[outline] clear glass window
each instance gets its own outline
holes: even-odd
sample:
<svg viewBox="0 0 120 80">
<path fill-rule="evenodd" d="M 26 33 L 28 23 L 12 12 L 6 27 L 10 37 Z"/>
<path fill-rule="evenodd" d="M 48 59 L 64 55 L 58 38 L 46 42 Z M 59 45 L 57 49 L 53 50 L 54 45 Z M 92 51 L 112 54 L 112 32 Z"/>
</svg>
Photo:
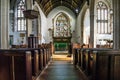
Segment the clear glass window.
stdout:
<svg viewBox="0 0 120 80">
<path fill-rule="evenodd" d="M 24 17 L 23 11 L 26 9 L 25 4 L 25 0 L 20 0 L 20 1 L 17 6 L 17 31 L 26 31 L 26 19 Z"/>
<path fill-rule="evenodd" d="M 105 3 L 104 3 L 101 1 L 99 1 L 96 6 L 97 8 L 97 33 L 102 34 L 107 34 L 112 33 L 110 31 L 110 27 L 108 25 L 108 8 Z"/>
</svg>

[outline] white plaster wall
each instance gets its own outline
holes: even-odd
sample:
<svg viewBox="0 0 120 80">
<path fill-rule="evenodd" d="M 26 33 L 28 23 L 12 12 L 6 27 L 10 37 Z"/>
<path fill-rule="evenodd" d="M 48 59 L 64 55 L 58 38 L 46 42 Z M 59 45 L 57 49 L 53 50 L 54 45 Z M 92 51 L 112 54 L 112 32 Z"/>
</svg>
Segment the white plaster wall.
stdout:
<svg viewBox="0 0 120 80">
<path fill-rule="evenodd" d="M 83 34 L 84 38 L 83 41 L 85 44 L 89 44 L 90 31 L 90 16 L 89 9 L 87 9 L 84 17 L 84 26 L 83 24 L 84 30 L 84 36 Z"/>
<path fill-rule="evenodd" d="M 84 20 L 85 13 L 87 9 L 88 8 L 87 3 L 85 3 L 79 14 L 77 18 L 77 22 L 76 23 L 77 25 L 75 29 L 76 34 L 75 32 L 76 36 L 76 38 L 75 39 L 77 43 L 83 44 L 83 35 L 82 37 L 83 33 L 83 29 L 84 25 L 83 26 L 84 22 L 83 20 Z"/>
<path fill-rule="evenodd" d="M 47 23 L 47 19 L 45 15 L 39 6 L 37 2 L 36 1 L 34 6 L 37 6 L 39 10 L 40 15 L 39 15 L 41 19 L 40 18 L 41 22 L 40 21 L 41 25 L 41 37 L 42 35 L 41 39 L 42 37 L 41 43 L 47 43 L 48 41 L 47 36 L 48 38 L 48 32 Z"/>
<path fill-rule="evenodd" d="M 16 45 L 22 44 L 21 43 L 20 32 L 17 31 L 17 5 L 16 4 L 18 3 L 15 4 L 16 8 L 13 10 L 15 11 L 14 14 L 14 21 L 15 19 L 14 24 L 14 31 L 10 30 L 12 29 L 10 27 L 9 30 L 9 35 L 13 35 L 13 44 Z M 23 41 L 26 42 L 26 40 Z M 24 33 L 26 32 L 21 32 Z M 11 27 L 11 25 L 9 26 Z"/>
<path fill-rule="evenodd" d="M 58 6 L 60 7 L 57 7 L 50 12 L 47 17 L 47 23 L 48 21 L 47 26 L 47 28 L 53 28 L 53 26 L 52 19 L 56 17 L 55 16 L 59 13 L 62 12 L 68 15 L 70 19 L 71 31 L 72 34 L 73 30 L 75 30 L 76 22 L 76 17 L 74 13 L 69 9 L 68 8 L 63 6 Z M 49 40 L 49 36 L 48 34 L 48 38 Z"/>
</svg>

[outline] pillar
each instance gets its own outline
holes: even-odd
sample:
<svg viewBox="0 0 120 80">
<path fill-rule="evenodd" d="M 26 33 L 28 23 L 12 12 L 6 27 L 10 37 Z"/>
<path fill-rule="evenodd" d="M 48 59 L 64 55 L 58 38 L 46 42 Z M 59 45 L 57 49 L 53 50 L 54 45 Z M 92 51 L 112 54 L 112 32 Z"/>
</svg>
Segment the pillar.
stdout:
<svg viewBox="0 0 120 80">
<path fill-rule="evenodd" d="M 94 9 L 95 5 L 94 7 L 95 3 L 95 0 L 90 0 L 90 43 L 89 47 L 92 48 L 94 47 L 95 40 L 94 37 L 94 30 L 95 32 L 94 25 L 94 15 L 95 17 L 94 13 Z"/>
<path fill-rule="evenodd" d="M 32 34 L 32 20 L 31 19 L 27 19 L 27 24 L 26 22 L 27 29 L 27 33 L 26 31 L 27 37 L 30 36 L 31 32 Z M 32 1 L 30 0 L 26 0 L 27 8 L 27 10 L 31 10 L 32 8 Z"/>
<path fill-rule="evenodd" d="M 113 4 L 113 48 L 116 49 L 120 49 L 120 0 L 112 0 Z"/>
<path fill-rule="evenodd" d="M 0 48 L 3 49 L 7 49 L 9 46 L 8 31 L 9 29 L 8 30 L 9 26 L 9 5 L 10 1 L 8 0 L 0 0 L 0 41 L 1 39 L 0 44 Z"/>
</svg>

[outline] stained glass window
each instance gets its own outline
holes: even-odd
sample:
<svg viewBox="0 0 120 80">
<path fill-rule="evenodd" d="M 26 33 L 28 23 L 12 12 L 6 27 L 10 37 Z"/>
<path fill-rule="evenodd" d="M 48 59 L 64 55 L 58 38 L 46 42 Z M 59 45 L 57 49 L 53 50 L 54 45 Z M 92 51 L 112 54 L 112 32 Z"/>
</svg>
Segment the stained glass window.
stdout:
<svg viewBox="0 0 120 80">
<path fill-rule="evenodd" d="M 23 11 L 26 9 L 25 4 L 25 0 L 20 0 L 19 4 L 18 2 L 17 11 L 17 31 L 26 31 L 26 20 L 24 16 Z"/>
<path fill-rule="evenodd" d="M 70 37 L 71 36 L 70 31 L 71 33 L 70 28 L 70 23 L 69 19 L 67 15 L 63 13 L 59 13 L 56 19 L 54 27 L 54 37 Z"/>
</svg>

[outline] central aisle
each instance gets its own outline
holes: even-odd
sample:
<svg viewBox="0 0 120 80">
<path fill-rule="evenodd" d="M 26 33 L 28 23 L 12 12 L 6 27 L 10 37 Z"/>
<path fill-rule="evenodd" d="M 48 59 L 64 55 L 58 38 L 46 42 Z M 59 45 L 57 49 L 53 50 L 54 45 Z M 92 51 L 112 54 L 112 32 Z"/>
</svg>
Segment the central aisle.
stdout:
<svg viewBox="0 0 120 80">
<path fill-rule="evenodd" d="M 76 68 L 73 64 L 73 54 L 71 57 L 67 57 L 68 54 L 53 54 L 52 57 L 52 59 L 47 67 L 45 68 L 37 79 L 38 80 L 88 80 L 83 74 L 80 69 L 79 71 L 78 68 Z"/>
<path fill-rule="evenodd" d="M 80 75 L 79 73 L 81 72 L 77 71 L 79 70 L 75 68 L 71 62 L 72 61 L 65 60 L 67 61 L 61 60 L 63 61 L 52 60 L 54 61 L 51 61 L 47 68 L 43 71 L 37 80 L 81 80 Z"/>
</svg>

